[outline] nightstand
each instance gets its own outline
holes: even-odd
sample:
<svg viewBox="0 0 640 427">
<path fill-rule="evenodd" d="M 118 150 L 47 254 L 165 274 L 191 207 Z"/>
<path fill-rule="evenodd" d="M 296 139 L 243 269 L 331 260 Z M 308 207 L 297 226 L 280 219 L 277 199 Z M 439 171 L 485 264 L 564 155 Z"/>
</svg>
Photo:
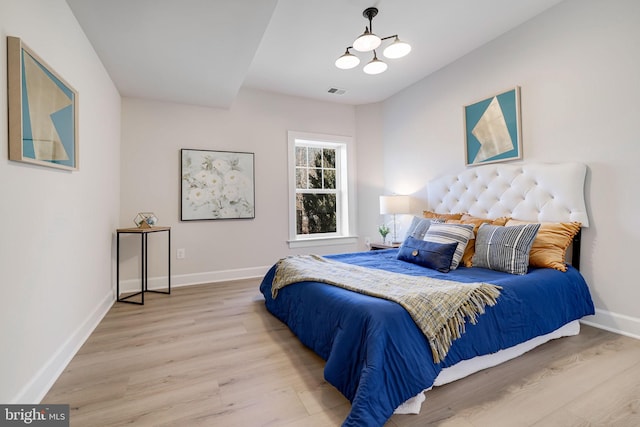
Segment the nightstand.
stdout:
<svg viewBox="0 0 640 427">
<path fill-rule="evenodd" d="M 377 250 L 386 249 L 399 248 L 401 244 L 403 243 L 399 242 L 397 243 L 371 243 L 370 246 L 370 250 Z"/>
</svg>

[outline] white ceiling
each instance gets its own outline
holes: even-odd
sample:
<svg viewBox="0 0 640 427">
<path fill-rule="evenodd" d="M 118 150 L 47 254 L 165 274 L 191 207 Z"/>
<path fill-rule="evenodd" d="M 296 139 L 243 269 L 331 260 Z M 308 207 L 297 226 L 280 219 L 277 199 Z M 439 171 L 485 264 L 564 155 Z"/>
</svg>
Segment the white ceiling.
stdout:
<svg viewBox="0 0 640 427">
<path fill-rule="evenodd" d="M 197 105 L 229 108 L 242 86 L 310 98 L 357 105 L 383 100 L 556 4 L 562 0 L 66 0 L 122 96 L 152 99 Z M 364 29 L 368 22 L 361 14 L 369 6 L 379 7 L 379 15 L 373 19 L 373 31 L 381 37 L 395 34 L 412 45 L 413 51 L 405 58 L 387 61 L 390 66 L 385 73 L 373 76 L 363 74 L 362 67 L 372 55 L 360 54 L 361 66 L 350 70 L 338 70 L 333 63 Z M 328 89 L 333 87 L 345 90 L 343 95 L 328 94 Z"/>
</svg>

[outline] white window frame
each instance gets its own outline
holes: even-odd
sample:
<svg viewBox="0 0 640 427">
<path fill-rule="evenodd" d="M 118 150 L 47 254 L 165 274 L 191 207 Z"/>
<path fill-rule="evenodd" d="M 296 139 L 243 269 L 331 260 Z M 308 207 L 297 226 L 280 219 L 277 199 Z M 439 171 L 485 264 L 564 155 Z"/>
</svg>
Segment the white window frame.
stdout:
<svg viewBox="0 0 640 427">
<path fill-rule="evenodd" d="M 288 136 L 289 214 L 289 238 L 288 243 L 291 248 L 357 243 L 357 237 L 350 234 L 353 227 L 350 211 L 352 204 L 350 198 L 351 190 L 348 162 L 348 152 L 352 144 L 352 137 L 289 131 Z M 296 227 L 296 195 L 298 191 L 296 187 L 296 158 L 295 151 L 297 145 L 331 148 L 336 150 L 336 188 L 337 192 L 336 209 L 337 229 L 335 233 L 328 233 L 304 235 L 298 235 Z M 321 193 L 325 191 L 317 191 Z"/>
</svg>

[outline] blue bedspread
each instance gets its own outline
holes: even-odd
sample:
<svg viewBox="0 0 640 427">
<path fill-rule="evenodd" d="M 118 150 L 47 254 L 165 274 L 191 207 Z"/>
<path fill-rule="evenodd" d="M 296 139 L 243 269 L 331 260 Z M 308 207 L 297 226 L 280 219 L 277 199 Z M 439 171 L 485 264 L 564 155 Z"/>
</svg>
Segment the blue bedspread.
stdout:
<svg viewBox="0 0 640 427">
<path fill-rule="evenodd" d="M 260 286 L 268 310 L 287 325 L 300 340 L 326 361 L 324 378 L 352 402 L 352 409 L 342 426 L 382 426 L 400 404 L 431 386 L 442 368 L 473 357 L 496 352 L 552 331 L 569 322 L 594 313 L 594 308 L 587 285 L 578 271 L 570 267 L 566 273 L 548 269 L 531 269 L 527 275 L 519 276 L 478 268 L 459 268 L 449 273 L 442 273 L 396 259 L 397 249 L 326 256 L 338 261 L 413 275 L 424 275 L 463 282 L 487 282 L 499 285 L 503 288 L 497 304 L 480 316 L 476 325 L 468 323 L 464 336 L 454 342 L 445 360 L 439 364 L 434 363 L 428 342 L 404 308 L 394 302 L 360 294 L 329 285 L 315 282 L 302 282 L 282 288 L 275 301 L 271 296 L 271 285 L 275 271 L 275 266 L 267 273 Z"/>
</svg>

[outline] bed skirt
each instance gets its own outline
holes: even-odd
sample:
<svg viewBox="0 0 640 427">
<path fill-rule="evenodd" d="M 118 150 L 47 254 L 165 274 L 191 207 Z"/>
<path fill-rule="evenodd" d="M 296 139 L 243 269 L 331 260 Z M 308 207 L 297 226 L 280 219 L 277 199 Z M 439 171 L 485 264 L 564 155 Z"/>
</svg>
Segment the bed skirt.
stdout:
<svg viewBox="0 0 640 427">
<path fill-rule="evenodd" d="M 478 356 L 468 360 L 464 360 L 452 366 L 443 369 L 436 378 L 433 386 L 441 386 L 463 378 L 472 374 L 488 368 L 493 367 L 520 356 L 529 351 L 551 340 L 576 335 L 580 332 L 580 322 L 576 320 L 570 322 L 550 333 L 536 337 L 525 342 L 489 355 Z M 393 414 L 419 414 L 421 409 L 422 404 L 426 399 L 425 394 L 430 388 L 408 400 L 396 408 Z"/>
</svg>

